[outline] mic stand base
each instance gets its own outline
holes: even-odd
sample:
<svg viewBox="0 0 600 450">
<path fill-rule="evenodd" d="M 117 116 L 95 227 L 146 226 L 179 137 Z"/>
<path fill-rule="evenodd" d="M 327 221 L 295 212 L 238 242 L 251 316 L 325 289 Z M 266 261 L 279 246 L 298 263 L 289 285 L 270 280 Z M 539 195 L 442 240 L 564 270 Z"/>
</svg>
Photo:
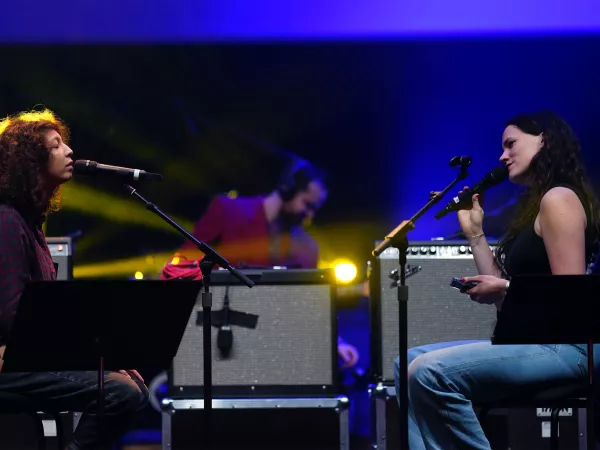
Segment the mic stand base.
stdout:
<svg viewBox="0 0 600 450">
<path fill-rule="evenodd" d="M 212 401 L 213 397 L 212 390 L 212 344 L 211 340 L 212 334 L 211 326 L 212 314 L 212 294 L 210 291 L 210 277 L 215 264 L 205 258 L 200 262 L 200 267 L 203 277 L 203 291 L 201 296 L 203 313 L 203 391 L 204 397 L 203 401 L 204 425 L 203 431 L 204 447 L 207 450 L 211 448 L 212 410 Z"/>
<path fill-rule="evenodd" d="M 99 357 L 98 376 L 97 406 L 97 408 L 99 434 L 100 441 L 105 437 L 105 387 L 104 366 L 105 368 L 103 352 L 102 354 L 101 352 Z"/>
<path fill-rule="evenodd" d="M 404 236 L 393 240 L 392 246 L 398 249 L 398 259 L 400 275 L 400 280 L 397 287 L 399 340 L 399 392 L 397 393 L 400 405 L 399 423 L 400 427 L 400 450 L 409 450 L 408 431 L 408 403 L 409 399 L 408 392 L 408 339 L 406 330 L 408 325 L 408 310 L 409 290 L 406 284 L 406 271 L 408 244 L 408 239 Z"/>
<path fill-rule="evenodd" d="M 594 386 L 594 347 L 592 338 L 590 338 L 586 344 L 587 350 L 588 377 L 587 407 L 586 417 L 587 447 L 588 450 L 592 450 L 596 448 L 595 412 L 596 404 L 596 398 Z"/>
</svg>

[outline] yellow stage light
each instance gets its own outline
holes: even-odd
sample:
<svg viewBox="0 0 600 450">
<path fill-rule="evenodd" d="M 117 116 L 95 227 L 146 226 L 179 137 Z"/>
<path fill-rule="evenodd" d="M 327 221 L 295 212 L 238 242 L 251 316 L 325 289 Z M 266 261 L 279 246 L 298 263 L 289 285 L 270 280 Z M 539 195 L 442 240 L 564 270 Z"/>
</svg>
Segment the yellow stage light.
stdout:
<svg viewBox="0 0 600 450">
<path fill-rule="evenodd" d="M 342 262 L 339 262 L 334 265 L 335 276 L 339 282 L 344 283 L 350 283 L 356 278 L 357 274 L 357 267 L 353 263 L 346 261 Z"/>
<path fill-rule="evenodd" d="M 142 280 L 144 277 L 143 273 L 139 271 L 137 271 L 134 276 L 136 280 Z"/>
</svg>

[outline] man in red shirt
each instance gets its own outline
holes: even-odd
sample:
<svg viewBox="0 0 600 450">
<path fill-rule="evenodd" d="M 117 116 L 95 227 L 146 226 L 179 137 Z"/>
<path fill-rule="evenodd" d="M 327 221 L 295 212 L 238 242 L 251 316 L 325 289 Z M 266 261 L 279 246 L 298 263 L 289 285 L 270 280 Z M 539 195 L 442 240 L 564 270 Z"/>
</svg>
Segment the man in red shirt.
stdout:
<svg viewBox="0 0 600 450">
<path fill-rule="evenodd" d="M 318 244 L 303 228 L 304 223 L 311 220 L 327 198 L 327 191 L 324 181 L 324 174 L 313 165 L 304 160 L 299 160 L 286 168 L 275 190 L 269 194 L 255 197 L 245 197 L 231 198 L 225 195 L 216 196 L 210 203 L 205 213 L 196 224 L 192 235 L 211 245 L 235 266 L 242 268 L 247 267 L 262 267 L 285 266 L 289 268 L 316 268 L 318 261 Z M 202 254 L 188 241 L 181 250 L 182 255 L 192 259 L 202 258 Z"/>
</svg>

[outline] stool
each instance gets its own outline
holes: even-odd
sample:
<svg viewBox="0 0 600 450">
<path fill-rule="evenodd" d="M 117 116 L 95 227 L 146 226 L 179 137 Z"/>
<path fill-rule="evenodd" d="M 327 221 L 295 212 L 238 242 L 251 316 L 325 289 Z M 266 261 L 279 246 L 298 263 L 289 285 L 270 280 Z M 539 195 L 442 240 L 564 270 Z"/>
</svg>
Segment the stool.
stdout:
<svg viewBox="0 0 600 450">
<path fill-rule="evenodd" d="M 550 450 L 558 450 L 559 446 L 558 433 L 559 411 L 564 408 L 586 408 L 587 404 L 587 390 L 585 386 L 579 385 L 570 385 L 559 388 L 555 388 L 540 392 L 532 396 L 516 399 L 509 399 L 496 402 L 478 404 L 473 406 L 480 408 L 478 418 L 482 426 L 488 413 L 494 409 L 503 408 L 507 409 L 516 408 L 544 407 L 551 408 Z"/>
<path fill-rule="evenodd" d="M 0 391 L 0 414 L 25 414 L 30 416 L 34 421 L 37 439 L 38 450 L 46 450 L 46 443 L 42 419 L 37 412 L 41 411 L 51 416 L 56 423 L 58 447 L 61 450 L 65 448 L 64 433 L 59 415 L 60 411 L 53 410 L 45 408 L 42 404 L 22 395 L 10 392 Z"/>
</svg>

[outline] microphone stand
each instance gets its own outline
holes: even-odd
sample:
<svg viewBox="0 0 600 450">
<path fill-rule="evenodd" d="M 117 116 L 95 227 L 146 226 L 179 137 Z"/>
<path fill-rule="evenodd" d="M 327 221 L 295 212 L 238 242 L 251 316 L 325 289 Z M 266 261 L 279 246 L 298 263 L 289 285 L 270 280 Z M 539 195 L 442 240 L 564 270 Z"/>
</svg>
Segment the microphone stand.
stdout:
<svg viewBox="0 0 600 450">
<path fill-rule="evenodd" d="M 409 298 L 408 286 L 406 286 L 406 268 L 408 244 L 407 233 L 415 227 L 415 223 L 422 215 L 443 198 L 445 194 L 459 182 L 468 176 L 467 168 L 471 160 L 460 166 L 460 171 L 456 179 L 449 184 L 444 190 L 431 196 L 428 203 L 409 219 L 404 221 L 386 236 L 384 241 L 379 244 L 372 252 L 373 256 L 377 257 L 388 247 L 397 248 L 400 279 L 397 285 L 397 290 L 399 309 L 398 315 L 399 321 L 399 390 L 398 394 L 400 410 L 399 418 L 400 430 L 400 450 L 409 450 L 408 437 L 408 358 L 407 354 L 408 340 L 407 332 L 408 318 L 407 305 Z"/>
<path fill-rule="evenodd" d="M 211 322 L 212 294 L 210 290 L 210 276 L 214 266 L 218 265 L 226 269 L 250 289 L 255 283 L 230 264 L 226 259 L 205 243 L 197 239 L 153 204 L 140 195 L 135 188 L 125 185 L 130 194 L 145 204 L 146 208 L 156 214 L 182 234 L 186 238 L 195 244 L 205 255 L 199 264 L 203 277 L 202 307 L 203 311 L 203 352 L 204 384 L 203 388 L 204 398 L 204 438 L 205 444 L 203 448 L 210 449 L 211 441 L 212 409 L 212 358 L 211 335 Z"/>
</svg>

